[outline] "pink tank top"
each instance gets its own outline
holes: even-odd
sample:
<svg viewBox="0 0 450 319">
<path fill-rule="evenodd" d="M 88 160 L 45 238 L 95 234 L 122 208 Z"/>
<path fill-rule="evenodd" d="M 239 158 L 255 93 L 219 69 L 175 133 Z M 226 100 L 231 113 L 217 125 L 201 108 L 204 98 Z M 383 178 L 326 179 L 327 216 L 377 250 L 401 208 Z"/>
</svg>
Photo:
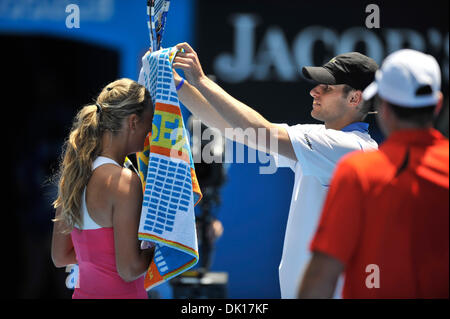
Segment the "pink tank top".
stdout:
<svg viewBox="0 0 450 319">
<path fill-rule="evenodd" d="M 144 276 L 132 282 L 127 283 L 119 276 L 116 266 L 113 228 L 109 228 L 101 227 L 92 220 L 88 213 L 85 199 L 86 191 L 85 187 L 82 198 L 82 202 L 83 228 L 75 227 L 72 232 L 71 235 L 79 267 L 79 281 L 72 297 L 74 299 L 147 299 L 147 293 L 144 287 Z M 102 165 L 107 164 L 113 164 L 121 166 L 114 161 L 105 157 L 98 157 L 93 164 L 93 170 Z"/>
</svg>

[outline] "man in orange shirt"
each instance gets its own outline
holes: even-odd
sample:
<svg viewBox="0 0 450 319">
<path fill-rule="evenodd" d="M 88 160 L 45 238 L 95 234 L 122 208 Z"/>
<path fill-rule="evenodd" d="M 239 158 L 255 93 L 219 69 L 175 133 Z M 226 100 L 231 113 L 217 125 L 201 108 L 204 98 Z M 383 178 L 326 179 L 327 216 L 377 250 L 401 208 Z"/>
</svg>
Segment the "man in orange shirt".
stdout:
<svg viewBox="0 0 450 319">
<path fill-rule="evenodd" d="M 339 274 L 345 273 L 343 298 L 449 298 L 449 140 L 432 128 L 433 118 L 442 104 L 441 79 L 439 65 L 433 57 L 413 50 L 400 50 L 387 57 L 376 76 L 376 80 L 364 92 L 365 100 L 375 100 L 379 125 L 388 138 L 377 151 L 351 153 L 340 161 L 333 177 L 318 227 L 310 248 L 313 256 L 303 278 L 298 297 L 303 298 L 325 298 L 332 297 Z"/>
</svg>

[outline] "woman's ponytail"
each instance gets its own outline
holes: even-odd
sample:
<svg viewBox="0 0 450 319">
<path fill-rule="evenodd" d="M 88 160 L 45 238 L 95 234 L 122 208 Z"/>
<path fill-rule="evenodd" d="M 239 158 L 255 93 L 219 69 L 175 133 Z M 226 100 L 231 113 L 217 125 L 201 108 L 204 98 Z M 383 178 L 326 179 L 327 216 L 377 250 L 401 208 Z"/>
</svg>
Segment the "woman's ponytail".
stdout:
<svg viewBox="0 0 450 319">
<path fill-rule="evenodd" d="M 100 153 L 101 148 L 102 132 L 100 124 L 100 116 L 96 104 L 83 107 L 77 115 L 68 139 L 65 141 L 60 169 L 59 190 L 57 199 L 53 202 L 54 208 L 61 208 L 61 212 L 60 217 L 56 220 L 63 220 L 67 228 L 67 232 L 71 231 L 75 225 L 82 225 L 81 215 L 79 212 L 81 208 L 81 198 L 85 187 L 91 175 L 93 161 Z"/>
</svg>

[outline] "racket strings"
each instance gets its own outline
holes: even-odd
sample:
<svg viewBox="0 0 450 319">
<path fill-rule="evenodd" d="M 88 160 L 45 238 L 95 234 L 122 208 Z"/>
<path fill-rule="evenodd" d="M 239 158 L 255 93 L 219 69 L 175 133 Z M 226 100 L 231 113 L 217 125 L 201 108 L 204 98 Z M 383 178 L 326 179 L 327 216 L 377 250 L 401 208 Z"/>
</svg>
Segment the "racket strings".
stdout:
<svg viewBox="0 0 450 319">
<path fill-rule="evenodd" d="M 170 0 L 147 0 L 147 13 L 149 17 L 148 25 L 150 37 L 150 50 L 153 52 L 157 51 L 161 48 L 161 44 L 167 18 L 167 14 L 170 6 Z"/>
</svg>

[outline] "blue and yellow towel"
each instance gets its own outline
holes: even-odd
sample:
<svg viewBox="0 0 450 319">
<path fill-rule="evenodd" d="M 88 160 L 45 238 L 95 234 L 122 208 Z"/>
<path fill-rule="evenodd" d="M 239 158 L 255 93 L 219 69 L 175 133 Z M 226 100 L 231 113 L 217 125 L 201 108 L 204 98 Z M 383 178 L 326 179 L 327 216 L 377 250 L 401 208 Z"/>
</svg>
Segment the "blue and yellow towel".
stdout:
<svg viewBox="0 0 450 319">
<path fill-rule="evenodd" d="M 142 59 L 142 67 L 139 78 L 139 83 L 145 86 L 150 93 L 155 107 L 152 129 L 152 133 L 147 136 L 144 151 L 138 154 L 138 167 L 144 190 L 143 203 L 139 228 L 139 239 L 153 242 L 156 246 L 154 259 L 150 265 L 145 277 L 145 289 L 148 290 L 178 275 L 192 267 L 198 262 L 198 247 L 195 220 L 194 206 L 199 202 L 202 196 L 195 171 L 186 129 L 182 117 L 172 71 L 172 63 L 177 51 L 175 47 L 147 53 Z"/>
</svg>

